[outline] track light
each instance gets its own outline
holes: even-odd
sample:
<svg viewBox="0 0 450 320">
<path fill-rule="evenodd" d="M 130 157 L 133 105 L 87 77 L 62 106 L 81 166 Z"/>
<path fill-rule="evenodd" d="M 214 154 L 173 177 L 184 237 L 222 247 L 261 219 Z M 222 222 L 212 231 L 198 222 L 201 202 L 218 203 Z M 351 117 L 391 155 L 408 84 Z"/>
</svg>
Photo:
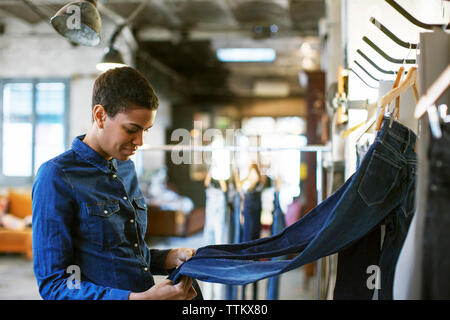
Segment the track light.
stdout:
<svg viewBox="0 0 450 320">
<path fill-rule="evenodd" d="M 120 52 L 112 46 L 105 48 L 105 54 L 103 57 L 102 61 L 96 65 L 97 70 L 104 72 L 108 70 L 113 68 L 122 67 L 126 66 L 126 65 L 122 56 Z"/>
</svg>

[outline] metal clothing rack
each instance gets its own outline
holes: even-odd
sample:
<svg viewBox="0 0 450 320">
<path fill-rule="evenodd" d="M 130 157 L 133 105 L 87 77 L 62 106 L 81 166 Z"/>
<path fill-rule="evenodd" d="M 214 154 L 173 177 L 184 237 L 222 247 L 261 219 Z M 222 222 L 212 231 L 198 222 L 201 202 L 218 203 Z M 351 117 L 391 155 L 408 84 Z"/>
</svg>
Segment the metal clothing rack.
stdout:
<svg viewBox="0 0 450 320">
<path fill-rule="evenodd" d="M 322 171 L 323 167 L 323 153 L 329 152 L 333 151 L 330 146 L 312 145 L 300 147 L 275 147 L 247 146 L 244 147 L 240 146 L 201 146 L 179 145 L 165 145 L 153 146 L 146 144 L 139 148 L 139 150 L 144 151 L 196 151 L 211 152 L 217 150 L 226 150 L 232 152 L 262 152 L 285 151 L 292 150 L 302 152 L 316 152 L 316 181 L 317 201 L 317 205 L 323 201 L 324 192 L 323 191 L 323 175 Z M 317 259 L 317 275 L 316 277 L 317 285 L 316 300 L 321 300 L 322 275 L 321 273 L 322 267 L 322 259 L 326 258 Z"/>
</svg>

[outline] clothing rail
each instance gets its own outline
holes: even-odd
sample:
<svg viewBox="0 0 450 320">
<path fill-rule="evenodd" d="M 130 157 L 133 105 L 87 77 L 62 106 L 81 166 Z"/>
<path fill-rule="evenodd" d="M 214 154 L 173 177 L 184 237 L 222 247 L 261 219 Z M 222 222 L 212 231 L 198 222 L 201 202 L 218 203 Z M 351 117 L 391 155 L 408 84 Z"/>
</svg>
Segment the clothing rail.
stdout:
<svg viewBox="0 0 450 320">
<path fill-rule="evenodd" d="M 255 152 L 282 151 L 294 150 L 304 152 L 331 152 L 331 147 L 326 146 L 314 145 L 299 147 L 272 147 L 250 146 L 225 146 L 219 147 L 205 146 L 173 145 L 162 145 L 158 146 L 144 145 L 138 148 L 142 151 L 154 150 L 167 151 L 199 151 L 210 152 L 216 150 L 241 151 Z"/>
<path fill-rule="evenodd" d="M 254 152 L 288 151 L 293 150 L 303 152 L 316 152 L 316 181 L 317 201 L 317 205 L 323 201 L 323 176 L 322 172 L 323 164 L 323 153 L 332 151 L 330 146 L 312 145 L 300 147 L 272 147 L 250 146 L 226 146 L 216 147 L 208 146 L 174 145 L 165 145 L 153 146 L 145 144 L 138 149 L 141 151 L 198 151 L 211 152 L 215 150 L 241 151 Z M 322 260 L 328 258 L 326 257 L 317 260 L 317 284 L 316 299 L 321 300 L 322 274 Z"/>
</svg>

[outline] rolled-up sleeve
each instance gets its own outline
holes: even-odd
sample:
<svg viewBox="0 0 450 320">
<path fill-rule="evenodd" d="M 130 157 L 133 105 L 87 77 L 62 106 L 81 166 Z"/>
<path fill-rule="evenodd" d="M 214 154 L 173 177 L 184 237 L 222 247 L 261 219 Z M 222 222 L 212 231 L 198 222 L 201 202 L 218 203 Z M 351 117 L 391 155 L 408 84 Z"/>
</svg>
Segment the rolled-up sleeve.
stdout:
<svg viewBox="0 0 450 320">
<path fill-rule="evenodd" d="M 81 276 L 72 278 L 67 268 L 73 264 L 73 244 L 71 234 L 71 230 L 74 217 L 78 209 L 76 202 L 74 201 L 72 185 L 61 169 L 51 162 L 46 162 L 39 169 L 32 190 L 32 222 L 33 268 L 39 289 L 40 294 L 43 299 L 77 299 L 81 300 L 88 299 L 125 300 L 129 298 L 130 291 L 101 286 L 87 281 L 83 281 Z M 75 286 L 71 285 L 74 279 L 79 281 L 75 282 Z"/>
<path fill-rule="evenodd" d="M 158 249 L 150 249 L 151 259 L 151 272 L 156 275 L 168 275 L 169 273 L 167 269 L 165 267 L 165 261 L 170 249 L 166 249 L 162 250 Z"/>
</svg>

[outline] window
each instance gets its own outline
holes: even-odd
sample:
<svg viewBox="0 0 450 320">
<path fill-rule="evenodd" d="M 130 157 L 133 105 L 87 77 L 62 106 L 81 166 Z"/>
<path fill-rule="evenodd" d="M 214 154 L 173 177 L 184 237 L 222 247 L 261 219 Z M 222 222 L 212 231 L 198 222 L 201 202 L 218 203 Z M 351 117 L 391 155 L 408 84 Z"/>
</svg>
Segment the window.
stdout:
<svg viewBox="0 0 450 320">
<path fill-rule="evenodd" d="M 1 184 L 31 183 L 41 164 L 64 151 L 68 144 L 68 80 L 0 80 L 0 170 Z"/>
</svg>

